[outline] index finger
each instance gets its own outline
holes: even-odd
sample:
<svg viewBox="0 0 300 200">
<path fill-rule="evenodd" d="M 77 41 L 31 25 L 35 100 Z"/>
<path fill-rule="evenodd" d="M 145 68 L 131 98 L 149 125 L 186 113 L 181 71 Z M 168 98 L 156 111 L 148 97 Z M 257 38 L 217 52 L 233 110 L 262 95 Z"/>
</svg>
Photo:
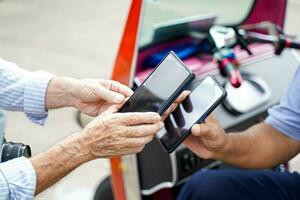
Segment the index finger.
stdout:
<svg viewBox="0 0 300 200">
<path fill-rule="evenodd" d="M 111 83 L 111 88 L 110 88 L 111 90 L 119 93 L 125 95 L 123 96 L 128 97 L 132 95 L 133 93 L 133 92 L 129 87 L 122 84 L 116 81 L 112 81 L 114 80 L 110 81 Z"/>
<path fill-rule="evenodd" d="M 184 90 L 186 91 L 183 91 L 180 95 L 174 102 L 175 103 L 179 104 L 183 102 L 191 92 L 188 90 Z"/>
<path fill-rule="evenodd" d="M 115 116 L 115 120 L 119 123 L 123 124 L 124 125 L 134 125 L 147 124 L 151 124 L 160 122 L 161 118 L 159 114 L 158 113 L 150 112 L 129 112 L 127 113 L 116 113 Z"/>
<path fill-rule="evenodd" d="M 191 92 L 187 90 L 186 90 L 181 93 L 181 94 L 171 105 L 164 113 L 162 117 L 163 122 L 177 107 L 178 107 L 180 103 L 182 103 L 188 96 Z"/>
</svg>

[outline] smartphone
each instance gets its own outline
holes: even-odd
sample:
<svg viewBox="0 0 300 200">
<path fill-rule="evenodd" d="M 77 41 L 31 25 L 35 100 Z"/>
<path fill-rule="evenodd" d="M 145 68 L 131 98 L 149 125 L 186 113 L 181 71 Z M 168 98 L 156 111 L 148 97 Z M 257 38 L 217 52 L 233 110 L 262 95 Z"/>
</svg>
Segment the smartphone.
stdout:
<svg viewBox="0 0 300 200">
<path fill-rule="evenodd" d="M 185 65 L 173 52 L 169 52 L 153 71 L 140 86 L 136 89 L 134 93 L 122 107 L 118 112 L 156 112 L 162 115 L 175 99 L 180 95 L 183 90 L 183 88 L 195 78 L 195 76 Z"/>
<path fill-rule="evenodd" d="M 172 153 L 184 140 L 186 138 L 190 135 L 192 126 L 197 123 L 202 123 L 206 118 L 222 101 L 226 97 L 226 93 L 222 86 L 221 86 L 213 76 L 209 76 L 204 79 L 196 78 L 186 89 L 191 91 L 190 95 L 187 97 L 165 121 L 165 126 L 156 135 L 163 147 L 168 153 Z"/>
</svg>

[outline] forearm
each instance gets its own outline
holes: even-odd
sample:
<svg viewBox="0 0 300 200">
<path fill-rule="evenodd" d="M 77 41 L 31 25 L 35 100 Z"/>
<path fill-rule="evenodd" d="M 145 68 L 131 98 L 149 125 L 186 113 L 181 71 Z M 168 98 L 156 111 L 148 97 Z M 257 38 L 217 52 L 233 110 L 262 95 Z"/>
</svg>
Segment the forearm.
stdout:
<svg viewBox="0 0 300 200">
<path fill-rule="evenodd" d="M 299 153 L 300 149 L 299 142 L 289 138 L 280 133 L 269 125 L 264 123 L 259 124 L 254 126 L 245 131 L 237 133 L 228 133 L 226 137 L 227 141 L 223 151 L 219 153 L 215 154 L 214 158 L 228 163 L 234 165 L 245 168 L 258 169 L 273 167 L 279 164 L 283 163 L 287 161 Z"/>
<path fill-rule="evenodd" d="M 47 151 L 36 156 L 30 159 L 31 162 L 35 170 L 37 179 L 36 190 L 35 194 L 38 194 L 52 185 L 68 174 L 77 167 L 86 162 L 92 159 L 90 155 L 87 151 L 83 149 L 78 139 L 78 134 L 74 134 L 51 148 Z"/>
<path fill-rule="evenodd" d="M 73 106 L 74 96 L 76 85 L 77 84 L 75 79 L 66 77 L 54 77 L 50 82 L 48 87 L 47 89 L 46 96 L 45 100 L 47 109 L 51 109 L 64 107 L 68 107 Z"/>
</svg>

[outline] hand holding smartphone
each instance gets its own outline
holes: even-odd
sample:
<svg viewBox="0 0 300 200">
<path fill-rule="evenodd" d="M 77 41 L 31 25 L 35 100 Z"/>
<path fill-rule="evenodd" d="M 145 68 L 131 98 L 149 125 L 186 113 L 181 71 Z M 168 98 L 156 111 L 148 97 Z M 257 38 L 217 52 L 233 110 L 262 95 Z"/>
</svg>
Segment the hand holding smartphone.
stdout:
<svg viewBox="0 0 300 200">
<path fill-rule="evenodd" d="M 203 80 L 196 78 L 186 89 L 191 91 L 191 94 L 173 111 L 171 115 L 165 119 L 165 127 L 159 131 L 156 135 L 163 147 L 168 153 L 172 153 L 191 133 L 191 129 L 194 124 L 204 122 L 205 118 L 219 105 L 226 96 L 226 92 L 214 78 L 209 76 Z"/>
<path fill-rule="evenodd" d="M 134 93 L 118 112 L 156 112 L 162 115 L 182 92 L 185 89 L 192 91 L 191 93 L 165 121 L 165 127 L 159 131 L 156 135 L 165 150 L 169 153 L 173 152 L 184 140 L 190 134 L 192 126 L 196 123 L 202 123 L 205 119 L 221 102 L 226 97 L 226 93 L 224 90 L 214 78 L 209 76 L 203 80 L 198 78 L 194 80 L 195 76 L 173 52 L 169 52 L 161 62 Z"/>
</svg>

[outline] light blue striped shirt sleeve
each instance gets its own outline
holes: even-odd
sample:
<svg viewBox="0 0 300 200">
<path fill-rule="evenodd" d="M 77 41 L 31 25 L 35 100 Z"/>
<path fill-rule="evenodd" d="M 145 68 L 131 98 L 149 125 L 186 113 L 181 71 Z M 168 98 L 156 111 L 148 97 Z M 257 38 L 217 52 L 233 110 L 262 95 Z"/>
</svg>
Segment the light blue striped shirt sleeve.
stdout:
<svg viewBox="0 0 300 200">
<path fill-rule="evenodd" d="M 0 108 L 7 110 L 24 112 L 30 120 L 41 125 L 44 125 L 47 115 L 47 111 L 45 105 L 45 99 L 47 87 L 49 82 L 55 75 L 49 73 L 40 71 L 36 72 L 30 72 L 17 66 L 16 64 L 6 61 L 0 58 Z M 22 157 L 23 158 L 17 158 L 0 164 L 0 200 L 26 200 L 33 199 L 36 185 L 36 175 L 33 167 L 30 161 L 26 158 Z"/>
<path fill-rule="evenodd" d="M 29 200 L 33 199 L 35 191 L 36 185 L 36 175 L 33 167 L 31 163 L 28 159 L 24 157 L 20 157 L 0 164 L 0 200 Z"/>
<path fill-rule="evenodd" d="M 49 82 L 54 75 L 43 71 L 31 72 L 28 71 L 19 67 L 15 64 L 4 60 L 0 58 L 0 108 L 7 110 L 16 111 L 21 111 L 25 113 L 30 120 L 41 125 L 44 125 L 47 115 L 47 111 L 45 105 L 45 100 L 46 90 Z"/>
</svg>

